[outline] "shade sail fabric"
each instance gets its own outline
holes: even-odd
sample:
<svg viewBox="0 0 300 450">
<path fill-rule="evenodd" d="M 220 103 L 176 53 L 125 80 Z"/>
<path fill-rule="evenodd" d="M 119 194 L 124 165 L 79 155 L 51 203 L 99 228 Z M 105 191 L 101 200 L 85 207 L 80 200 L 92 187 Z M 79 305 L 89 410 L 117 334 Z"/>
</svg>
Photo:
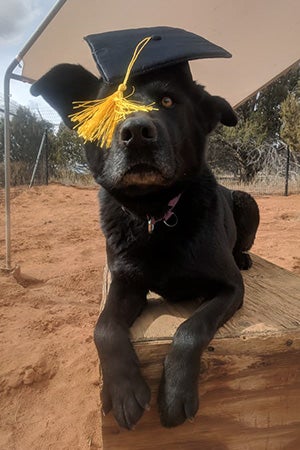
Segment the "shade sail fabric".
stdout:
<svg viewBox="0 0 300 450">
<path fill-rule="evenodd" d="M 24 57 L 23 75 L 35 80 L 56 64 L 64 62 L 80 64 L 94 73 L 99 75 L 88 46 L 83 37 L 90 34 L 120 29 L 156 26 L 171 26 L 185 29 L 200 35 L 229 51 L 234 56 L 230 59 L 219 59 L 194 61 L 190 63 L 195 80 L 204 85 L 210 93 L 223 96 L 233 105 L 237 105 L 297 61 L 300 57 L 300 0 L 185 0 L 180 2 L 176 0 L 68 0 L 32 47 Z"/>
</svg>

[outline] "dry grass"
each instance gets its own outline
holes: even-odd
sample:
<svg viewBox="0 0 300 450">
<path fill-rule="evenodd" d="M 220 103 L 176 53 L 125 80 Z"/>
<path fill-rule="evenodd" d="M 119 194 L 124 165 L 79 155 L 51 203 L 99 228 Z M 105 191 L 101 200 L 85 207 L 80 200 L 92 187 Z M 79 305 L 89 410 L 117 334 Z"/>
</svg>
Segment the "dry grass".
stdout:
<svg viewBox="0 0 300 450">
<path fill-rule="evenodd" d="M 63 169 L 60 170 L 60 171 L 56 173 L 55 177 L 50 177 L 49 183 L 50 182 L 60 183 L 64 185 L 69 185 L 90 186 L 94 186 L 95 182 L 91 174 L 90 173 L 82 174 L 81 174 Z"/>
<path fill-rule="evenodd" d="M 240 182 L 232 177 L 219 175 L 217 178 L 220 183 L 230 189 L 235 190 L 243 190 L 253 194 L 254 195 L 284 195 L 285 189 L 285 177 L 273 175 L 261 177 L 257 176 L 253 182 L 248 184 Z M 91 174 L 77 174 L 73 172 L 66 171 L 62 171 L 56 176 L 50 178 L 49 183 L 60 184 L 68 186 L 75 186 L 81 188 L 92 188 L 97 186 Z M 300 174 L 297 176 L 293 175 L 292 179 L 289 182 L 288 194 L 296 194 L 300 193 Z M 11 198 L 15 197 L 28 188 L 28 185 L 20 183 L 21 184 L 11 188 Z M 4 204 L 4 189 L 0 189 L 0 204 Z"/>
<path fill-rule="evenodd" d="M 284 195 L 285 191 L 285 178 L 281 176 L 275 175 L 271 175 L 267 177 L 261 177 L 257 176 L 252 182 L 248 184 L 240 182 L 236 179 L 223 177 L 219 177 L 218 180 L 221 184 L 232 190 L 242 190 L 246 191 L 255 195 Z M 289 181 L 288 186 L 288 194 L 296 194 L 300 192 L 300 174 L 298 177 L 294 177 Z"/>
<path fill-rule="evenodd" d="M 256 195 L 276 195 L 284 195 L 285 189 L 285 177 L 280 175 L 273 174 L 263 175 L 257 175 L 253 181 L 249 184 L 243 183 L 231 176 L 224 176 L 223 174 L 219 174 L 217 178 L 220 183 L 230 189 L 236 189 L 243 190 Z M 49 181 L 68 185 L 91 186 L 95 186 L 95 182 L 91 174 L 79 174 L 65 170 L 62 170 L 53 178 Z M 300 173 L 298 174 L 292 173 L 290 177 L 288 186 L 289 186 L 288 192 L 291 194 L 295 194 L 300 193 Z"/>
</svg>

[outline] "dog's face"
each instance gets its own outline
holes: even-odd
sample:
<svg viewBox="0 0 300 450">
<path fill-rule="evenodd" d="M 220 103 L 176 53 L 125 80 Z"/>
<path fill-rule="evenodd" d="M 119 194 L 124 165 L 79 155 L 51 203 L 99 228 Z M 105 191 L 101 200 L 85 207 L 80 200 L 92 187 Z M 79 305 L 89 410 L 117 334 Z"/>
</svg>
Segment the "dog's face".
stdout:
<svg viewBox="0 0 300 450">
<path fill-rule="evenodd" d="M 206 137 L 219 122 L 232 127 L 236 124 L 236 116 L 229 104 L 222 98 L 209 95 L 204 89 L 193 81 L 187 63 L 159 70 L 133 78 L 131 82 L 135 89 L 132 99 L 145 104 L 155 103 L 156 110 L 146 113 L 140 112 L 134 113 L 118 124 L 113 136 L 110 148 L 100 149 L 96 143 L 86 143 L 86 151 L 89 164 L 96 181 L 113 194 L 132 197 L 164 189 L 177 183 L 184 184 L 200 173 L 204 163 Z M 73 126 L 67 116 L 72 113 L 72 101 L 104 98 L 116 90 L 117 86 L 107 86 L 80 66 L 68 65 L 60 65 L 53 69 L 32 86 L 33 95 L 41 95 L 60 113 L 67 126 Z"/>
</svg>

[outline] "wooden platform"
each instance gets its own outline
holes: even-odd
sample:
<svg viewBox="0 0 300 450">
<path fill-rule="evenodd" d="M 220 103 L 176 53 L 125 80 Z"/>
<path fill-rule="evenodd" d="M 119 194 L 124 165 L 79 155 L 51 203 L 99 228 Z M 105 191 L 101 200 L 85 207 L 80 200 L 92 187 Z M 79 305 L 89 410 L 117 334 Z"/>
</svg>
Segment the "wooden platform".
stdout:
<svg viewBox="0 0 300 450">
<path fill-rule="evenodd" d="M 196 302 L 171 305 L 158 298 L 150 298 L 148 307 L 132 328 L 132 338 L 137 353 L 140 359 L 143 372 L 152 392 L 151 411 L 146 412 L 134 431 L 130 432 L 120 429 L 111 414 L 103 417 L 102 424 L 103 450 L 281 450 L 300 450 L 300 277 L 276 266 L 254 255 L 254 264 L 251 270 L 243 273 L 246 289 L 245 303 L 242 309 L 219 331 L 203 356 L 201 375 L 199 381 L 200 409 L 194 423 L 186 423 L 176 428 L 166 429 L 160 425 L 156 402 L 157 391 L 164 358 L 176 329 L 182 321 L 189 317 L 196 306 Z M 102 307 L 105 302 L 110 277 L 106 271 Z"/>
</svg>

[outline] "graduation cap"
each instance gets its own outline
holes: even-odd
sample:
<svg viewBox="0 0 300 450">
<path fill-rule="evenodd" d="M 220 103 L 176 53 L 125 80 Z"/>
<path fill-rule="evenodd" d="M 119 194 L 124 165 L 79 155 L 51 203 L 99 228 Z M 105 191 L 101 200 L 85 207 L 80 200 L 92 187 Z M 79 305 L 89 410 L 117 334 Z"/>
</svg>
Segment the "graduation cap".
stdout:
<svg viewBox="0 0 300 450">
<path fill-rule="evenodd" d="M 139 75 L 181 63 L 187 63 L 191 60 L 209 58 L 230 58 L 231 54 L 222 48 L 195 34 L 182 29 L 169 27 L 153 27 L 134 29 L 122 30 L 90 35 L 85 38 L 90 48 L 99 71 L 104 81 L 108 84 L 116 84 L 121 81 L 116 92 L 104 99 L 100 99 L 84 102 L 74 102 L 74 109 L 80 109 L 70 116 L 72 122 L 77 122 L 75 128 L 80 136 L 91 142 L 98 141 L 101 147 L 109 147 L 111 143 L 113 134 L 117 124 L 133 112 L 140 111 L 148 112 L 157 109 L 154 104 L 144 105 L 130 99 L 134 91 L 125 96 L 129 77 Z"/>
</svg>

